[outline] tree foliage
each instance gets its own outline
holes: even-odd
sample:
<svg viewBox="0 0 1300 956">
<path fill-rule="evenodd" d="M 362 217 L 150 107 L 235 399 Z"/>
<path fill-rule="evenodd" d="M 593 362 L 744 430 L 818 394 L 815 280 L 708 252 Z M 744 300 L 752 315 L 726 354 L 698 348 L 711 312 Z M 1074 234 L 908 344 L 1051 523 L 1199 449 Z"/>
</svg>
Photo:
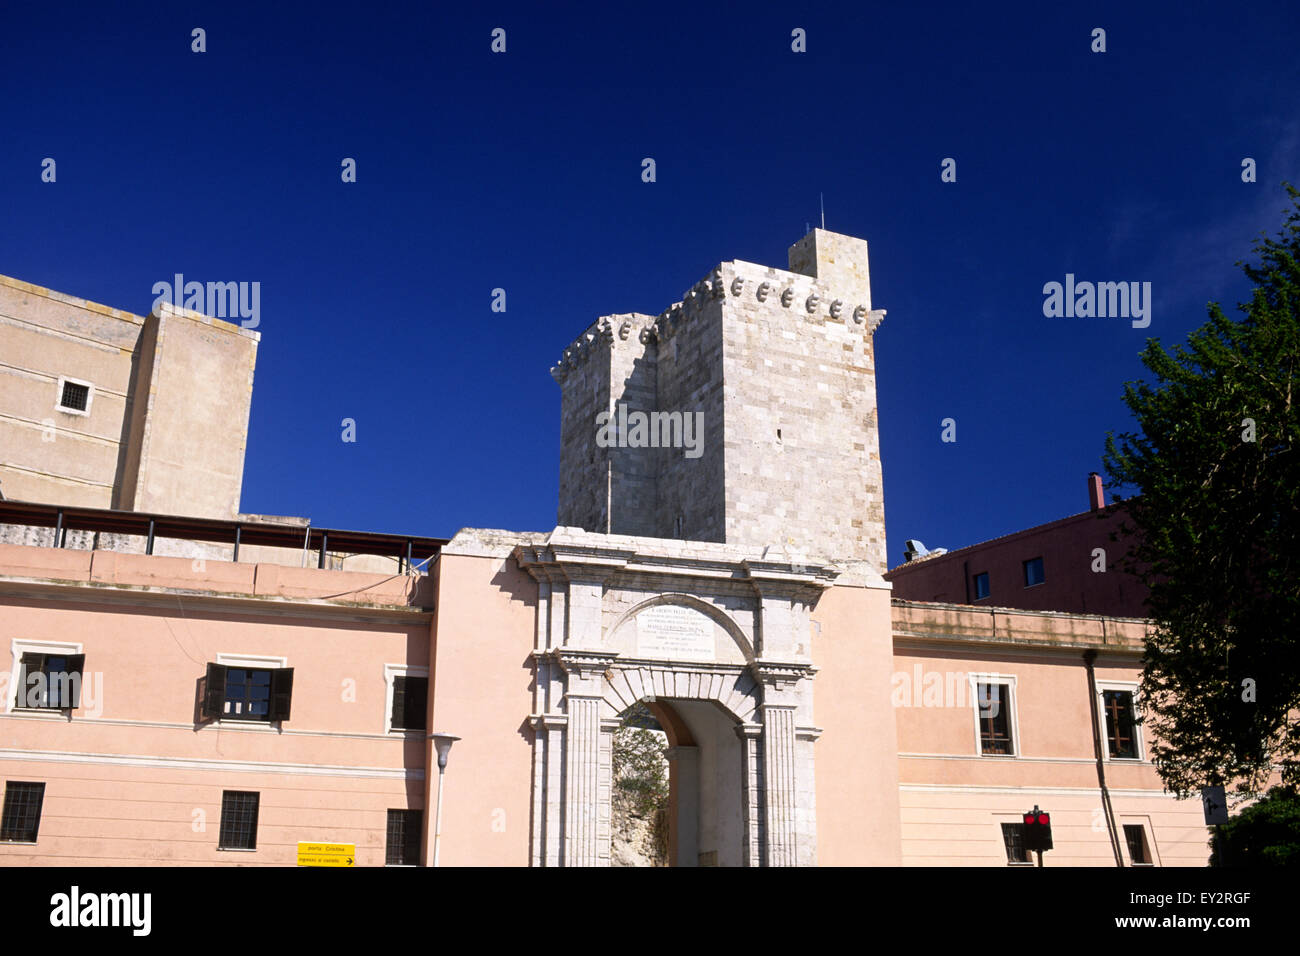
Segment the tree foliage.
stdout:
<svg viewBox="0 0 1300 956">
<path fill-rule="evenodd" d="M 1156 625 L 1145 654 L 1142 690 L 1144 719 L 1155 730 L 1152 753 L 1166 786 L 1184 796 L 1207 784 L 1231 784 L 1241 791 L 1258 792 L 1274 766 L 1289 785 L 1300 783 L 1300 735 L 1295 718 L 1300 696 L 1300 420 L 1296 402 L 1296 374 L 1300 359 L 1300 191 L 1287 184 L 1291 209 L 1277 238 L 1261 237 L 1254 246 L 1258 261 L 1238 264 L 1255 286 L 1250 301 L 1237 306 L 1242 317 L 1231 320 L 1216 303 L 1209 304 L 1209 321 L 1169 352 L 1155 339 L 1148 340 L 1141 359 L 1155 381 L 1126 384 L 1124 399 L 1140 430 L 1107 437 L 1105 462 L 1112 489 L 1128 490 L 1126 529 L 1134 543 L 1124 563 L 1150 587 L 1149 610 Z"/>
<path fill-rule="evenodd" d="M 1228 823 L 1216 827 L 1211 842 L 1210 865 L 1215 866 L 1246 867 L 1277 866 L 1300 867 L 1300 794 L 1290 789 L 1274 788 L 1266 797 L 1233 816 Z"/>
</svg>

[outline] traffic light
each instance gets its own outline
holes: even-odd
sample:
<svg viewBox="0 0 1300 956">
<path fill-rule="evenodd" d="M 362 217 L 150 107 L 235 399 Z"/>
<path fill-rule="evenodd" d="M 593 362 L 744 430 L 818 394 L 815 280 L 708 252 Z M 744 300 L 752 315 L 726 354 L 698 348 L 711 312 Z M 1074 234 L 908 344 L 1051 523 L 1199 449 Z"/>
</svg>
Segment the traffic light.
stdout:
<svg viewBox="0 0 1300 956">
<path fill-rule="evenodd" d="M 1029 851 L 1040 851 L 1053 849 L 1053 844 L 1051 832 L 1050 814 L 1041 810 L 1035 805 L 1034 809 L 1023 814 L 1024 830 L 1024 848 Z"/>
</svg>

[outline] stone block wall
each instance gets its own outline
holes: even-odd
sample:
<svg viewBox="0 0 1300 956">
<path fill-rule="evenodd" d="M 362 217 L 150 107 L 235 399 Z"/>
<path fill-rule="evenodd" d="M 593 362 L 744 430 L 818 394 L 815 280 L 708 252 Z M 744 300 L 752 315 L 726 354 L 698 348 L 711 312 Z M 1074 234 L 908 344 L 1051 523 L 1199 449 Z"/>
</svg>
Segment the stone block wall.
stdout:
<svg viewBox="0 0 1300 956">
<path fill-rule="evenodd" d="M 872 335 L 884 314 L 871 308 L 866 241 L 817 229 L 791 247 L 789 272 L 738 260 L 722 263 L 659 316 L 617 315 L 601 318 L 567 349 L 552 373 L 564 390 L 559 524 L 600 532 L 766 546 L 848 562 L 867 562 L 878 574 L 887 567 Z M 632 411 L 701 415 L 702 444 L 697 447 L 598 447 L 597 413 L 605 409 L 618 416 L 620 404 Z"/>
</svg>

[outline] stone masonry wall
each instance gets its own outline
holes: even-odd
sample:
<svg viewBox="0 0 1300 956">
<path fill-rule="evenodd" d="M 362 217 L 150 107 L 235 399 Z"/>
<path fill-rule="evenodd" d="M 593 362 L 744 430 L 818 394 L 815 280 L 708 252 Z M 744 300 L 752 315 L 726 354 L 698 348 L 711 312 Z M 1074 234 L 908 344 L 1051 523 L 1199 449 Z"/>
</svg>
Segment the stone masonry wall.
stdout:
<svg viewBox="0 0 1300 956">
<path fill-rule="evenodd" d="M 847 562 L 867 562 L 878 574 L 887 567 L 872 334 L 885 314 L 871 309 L 866 241 L 816 229 L 790 249 L 790 272 L 741 261 L 723 262 L 657 318 L 637 314 L 602 317 L 570 346 L 552 371 L 563 391 L 559 524 L 600 532 L 766 546 Z M 700 457 L 687 457 L 683 448 L 600 448 L 596 412 L 607 409 L 617 414 L 620 403 L 634 410 L 703 414 L 703 442 Z"/>
</svg>

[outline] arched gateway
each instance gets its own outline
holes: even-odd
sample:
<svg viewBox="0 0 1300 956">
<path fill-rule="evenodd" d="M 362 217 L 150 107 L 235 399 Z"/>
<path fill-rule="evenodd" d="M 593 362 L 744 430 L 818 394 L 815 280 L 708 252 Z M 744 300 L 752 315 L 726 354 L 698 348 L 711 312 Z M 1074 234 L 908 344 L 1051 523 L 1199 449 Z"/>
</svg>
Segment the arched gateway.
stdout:
<svg viewBox="0 0 1300 956">
<path fill-rule="evenodd" d="M 787 555 L 725 545 L 593 534 L 560 527 L 543 544 L 518 547 L 515 558 L 540 584 L 534 657 L 532 864 L 540 866 L 609 865 L 612 737 L 623 710 L 645 701 L 667 721 L 673 746 L 669 753 L 675 799 L 673 829 L 674 854 L 678 865 L 815 865 L 814 744 L 820 732 L 813 719 L 810 610 L 837 573 L 825 564 L 792 563 Z"/>
</svg>

